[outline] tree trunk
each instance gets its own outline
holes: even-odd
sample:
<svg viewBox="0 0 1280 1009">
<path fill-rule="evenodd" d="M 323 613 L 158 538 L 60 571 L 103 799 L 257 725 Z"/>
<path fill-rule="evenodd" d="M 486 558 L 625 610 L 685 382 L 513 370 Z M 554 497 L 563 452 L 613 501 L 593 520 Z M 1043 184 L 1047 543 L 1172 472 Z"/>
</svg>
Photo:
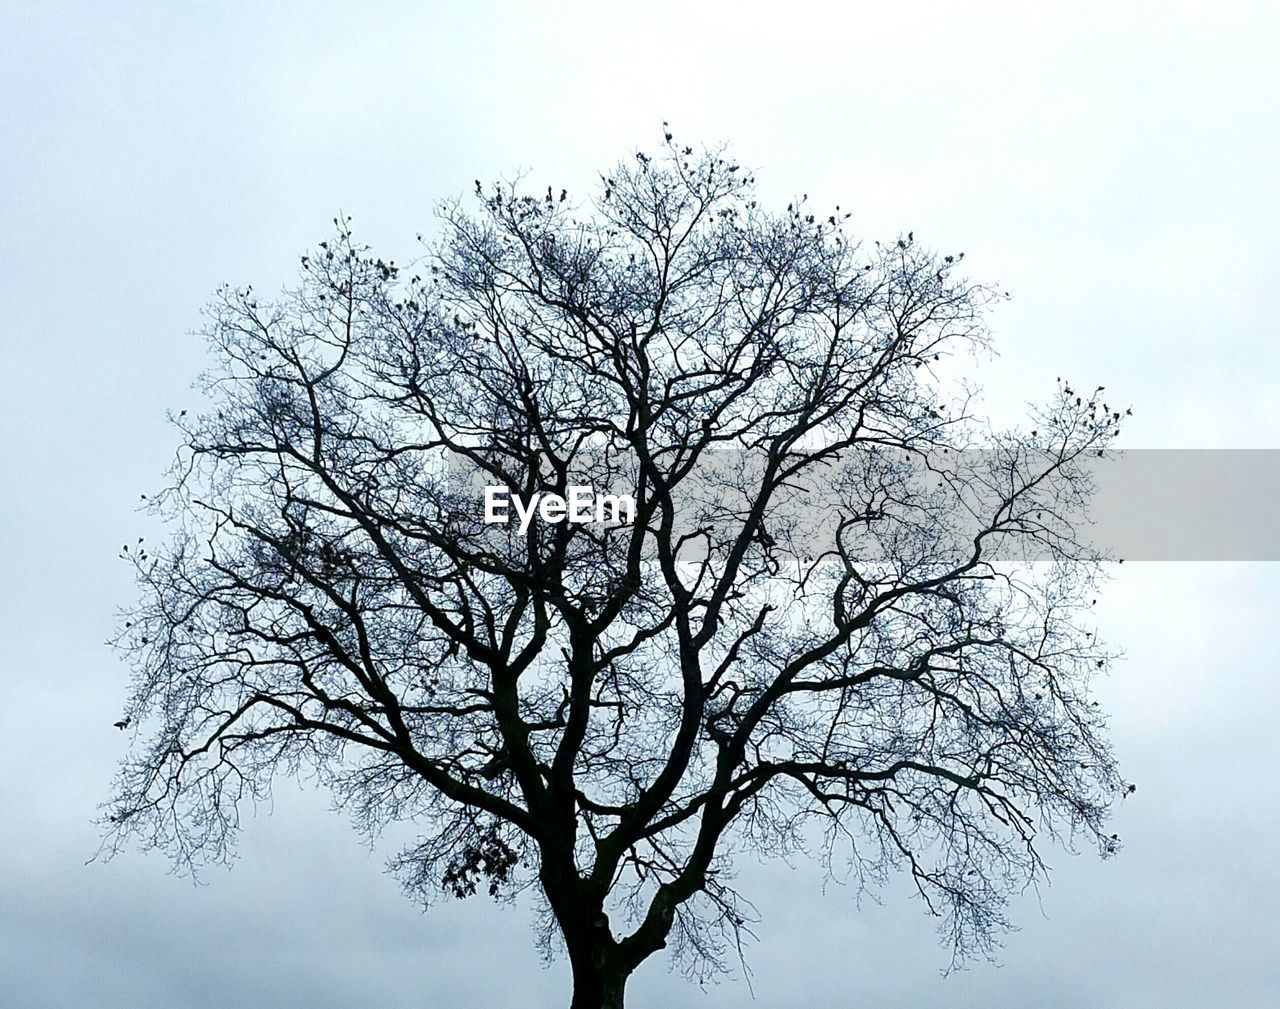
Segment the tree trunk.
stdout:
<svg viewBox="0 0 1280 1009">
<path fill-rule="evenodd" d="M 614 951 L 602 943 L 584 943 L 571 946 L 569 952 L 573 977 L 573 994 L 570 1009 L 624 1009 L 624 991 L 629 972 L 619 964 Z"/>
<path fill-rule="evenodd" d="M 565 944 L 572 970 L 573 990 L 570 1009 L 623 1009 L 626 982 L 640 961 L 625 955 L 612 933 L 608 916 L 603 907 L 604 895 L 585 886 L 571 863 L 564 859 L 545 858 L 541 873 L 544 890 L 552 904 Z"/>
<path fill-rule="evenodd" d="M 570 1009 L 624 1009 L 624 991 L 626 979 L 620 973 L 610 976 L 603 976 L 597 972 L 581 972 L 574 970 L 573 995 Z"/>
</svg>

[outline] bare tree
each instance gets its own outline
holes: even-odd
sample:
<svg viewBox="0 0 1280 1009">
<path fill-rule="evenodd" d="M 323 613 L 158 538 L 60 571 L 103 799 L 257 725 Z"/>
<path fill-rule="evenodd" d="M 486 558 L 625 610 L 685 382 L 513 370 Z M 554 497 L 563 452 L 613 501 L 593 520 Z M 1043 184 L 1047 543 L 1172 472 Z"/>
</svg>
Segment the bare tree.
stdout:
<svg viewBox="0 0 1280 1009">
<path fill-rule="evenodd" d="M 848 236 L 843 213 L 814 213 L 805 198 L 774 214 L 758 206 L 752 177 L 719 150 L 695 152 L 668 138 L 657 159 L 640 153 L 602 178 L 590 202 L 505 181 L 441 209 L 442 234 L 411 269 L 373 258 L 339 218 L 336 237 L 302 259 L 299 285 L 273 299 L 227 287 L 209 309 L 207 332 L 218 362 L 205 381 L 209 410 L 175 420 L 185 436 L 171 487 L 152 503 L 176 530 L 164 549 L 128 548 L 144 592 L 118 638 L 136 671 L 124 721 L 140 728 L 106 813 L 109 852 L 130 838 L 167 851 L 183 868 L 229 857 L 240 801 L 263 794 L 277 774 L 316 774 L 365 831 L 409 823 L 419 839 L 392 864 L 414 896 L 538 893 L 550 942 L 568 952 L 575 1009 L 621 1007 L 626 980 L 647 957 L 669 946 L 692 976 L 705 976 L 737 953 L 754 911 L 732 886 L 733 853 L 814 851 L 861 882 L 904 867 L 959 956 L 987 951 L 1003 926 L 1006 898 L 1042 874 L 1040 837 L 1117 846 L 1103 822 L 1121 783 L 1086 682 L 1109 659 L 1087 627 L 1099 559 L 1076 536 L 1090 482 L 1082 463 L 1113 438 L 1121 413 L 1063 383 L 1027 429 L 996 431 L 978 420 L 952 366 L 987 343 L 982 314 L 995 293 L 960 276 L 959 258 L 926 252 L 911 235 L 866 247 Z M 632 524 L 557 521 L 545 512 L 524 529 L 485 523 L 476 481 L 525 498 L 585 485 L 634 495 Z"/>
</svg>

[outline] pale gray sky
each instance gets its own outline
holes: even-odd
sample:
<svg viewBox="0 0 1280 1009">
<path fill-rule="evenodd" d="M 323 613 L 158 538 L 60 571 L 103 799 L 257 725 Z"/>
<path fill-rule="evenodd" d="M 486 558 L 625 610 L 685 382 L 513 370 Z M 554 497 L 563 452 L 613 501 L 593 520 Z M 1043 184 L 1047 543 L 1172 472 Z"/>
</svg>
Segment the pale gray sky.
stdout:
<svg viewBox="0 0 1280 1009">
<path fill-rule="evenodd" d="M 132 587 L 118 545 L 154 531 L 134 510 L 140 493 L 156 487 L 176 441 L 163 413 L 183 408 L 204 357 L 192 331 L 205 298 L 223 280 L 276 288 L 340 209 L 384 256 L 408 259 L 437 199 L 507 171 L 578 190 L 634 146 L 654 143 L 662 119 L 690 141 L 727 140 L 773 198 L 802 193 L 849 208 L 869 238 L 911 229 L 928 245 L 965 250 L 973 272 L 1015 294 L 991 319 L 1001 356 L 978 371 L 1001 415 L 1049 393 L 1059 373 L 1135 405 L 1129 447 L 1280 447 L 1280 224 L 1277 11 L 1270 3 L 1172 2 L 1138 4 L 716 3 L 26 4 L 0 13 L 0 419 L 0 686 L 0 1002 L 29 1009 L 225 1006 L 552 1009 L 567 1003 L 564 965 L 540 968 L 523 913 L 472 900 L 419 915 L 342 821 L 319 796 L 282 787 L 274 814 L 247 825 L 240 865 L 195 890 L 154 854 L 85 867 L 97 843 L 91 819 L 125 741 L 114 729 L 127 673 L 102 644 Z M 759 1005 L 787 1009 L 823 1004 L 971 1009 L 1255 1009 L 1280 1002 L 1280 872 L 1275 863 L 1280 574 L 1273 565 L 1127 564 L 1100 604 L 1106 634 L 1128 654 L 1102 692 L 1126 774 L 1140 785 L 1116 824 L 1129 846 L 1115 861 L 1056 855 L 1054 886 L 1020 906 L 1001 961 L 945 979 L 931 924 L 901 884 L 859 907 L 810 867 L 744 866 L 765 921 L 750 955 Z M 634 1006 L 743 1006 L 750 996 L 740 979 L 700 994 L 653 961 L 632 985 Z"/>
</svg>

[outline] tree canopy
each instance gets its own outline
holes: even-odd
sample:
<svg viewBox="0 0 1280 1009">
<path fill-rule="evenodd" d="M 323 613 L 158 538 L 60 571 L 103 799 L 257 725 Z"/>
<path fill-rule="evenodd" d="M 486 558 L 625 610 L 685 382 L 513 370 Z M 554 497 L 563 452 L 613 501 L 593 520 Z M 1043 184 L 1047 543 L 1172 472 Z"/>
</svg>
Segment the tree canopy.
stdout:
<svg viewBox="0 0 1280 1009">
<path fill-rule="evenodd" d="M 264 795 L 277 775 L 315 775 L 364 830 L 409 823 L 419 839 L 392 863 L 413 896 L 535 893 L 574 971 L 573 1009 L 621 1006 L 627 977 L 667 946 L 695 977 L 735 956 L 754 911 L 734 887 L 734 854 L 812 852 L 866 882 L 906 870 L 959 957 L 986 950 L 1004 927 L 1006 899 L 1041 874 L 1044 836 L 1116 850 L 1105 813 L 1123 789 L 1088 682 L 1110 660 L 1089 619 L 1104 561 L 1078 536 L 1091 486 L 1084 463 L 1113 439 L 1122 413 L 1063 382 L 1024 427 L 1003 431 L 983 422 L 959 373 L 988 343 L 985 315 L 996 294 L 908 234 L 880 243 L 855 240 L 843 211 L 817 212 L 805 198 L 778 212 L 761 206 L 751 173 L 717 149 L 693 151 L 667 135 L 659 155 L 637 154 L 601 177 L 589 198 L 518 181 L 476 185 L 474 198 L 445 204 L 421 258 L 403 268 L 358 244 L 347 219 L 302 261 L 298 283 L 274 297 L 227 286 L 209 306 L 206 329 L 215 363 L 203 382 L 209 408 L 175 420 L 184 437 L 170 488 L 151 502 L 173 531 L 163 548 L 129 547 L 143 592 L 118 638 L 135 671 L 125 716 L 138 733 L 107 810 L 108 846 L 138 839 L 189 867 L 230 857 L 241 801 Z M 486 525 L 479 484 L 527 497 L 587 485 L 635 496 L 634 522 Z"/>
</svg>

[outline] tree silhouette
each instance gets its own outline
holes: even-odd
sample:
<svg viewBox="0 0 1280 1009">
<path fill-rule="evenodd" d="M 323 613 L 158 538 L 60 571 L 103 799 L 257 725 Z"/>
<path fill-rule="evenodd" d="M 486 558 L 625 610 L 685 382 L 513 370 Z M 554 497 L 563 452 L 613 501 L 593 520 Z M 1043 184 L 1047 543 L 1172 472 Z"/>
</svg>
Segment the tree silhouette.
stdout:
<svg viewBox="0 0 1280 1009">
<path fill-rule="evenodd" d="M 371 256 L 339 218 L 335 237 L 302 259 L 299 285 L 272 300 L 232 287 L 218 292 L 205 327 L 218 363 L 203 382 L 210 408 L 174 420 L 185 436 L 169 489 L 149 502 L 175 529 L 164 549 L 128 548 L 144 592 L 117 639 L 135 668 L 124 721 L 138 733 L 106 815 L 109 852 L 131 839 L 166 851 L 184 869 L 229 857 L 241 800 L 264 794 L 275 774 L 315 774 L 364 831 L 406 822 L 419 838 L 392 863 L 413 896 L 538 893 L 550 943 L 568 953 L 575 1009 L 621 1006 L 628 976 L 666 946 L 693 977 L 704 977 L 737 953 L 754 911 L 731 885 L 734 853 L 813 851 L 865 880 L 907 870 L 959 957 L 986 951 L 1003 927 L 1006 898 L 1043 872 L 1039 838 L 1085 839 L 1113 852 L 1104 815 L 1122 788 L 1086 682 L 1109 658 L 1087 627 L 1099 559 L 1075 535 L 1090 486 L 1083 462 L 1113 438 L 1120 413 L 1062 383 L 1028 430 L 996 431 L 976 418 L 953 366 L 987 343 L 983 314 L 995 293 L 960 276 L 960 255 L 937 256 L 907 237 L 866 247 L 847 235 L 844 213 L 814 213 L 805 197 L 776 214 L 759 206 L 752 177 L 718 150 L 696 152 L 668 138 L 658 158 L 640 153 L 603 177 L 592 201 L 477 182 L 473 207 L 443 206 L 441 235 L 409 270 Z M 526 531 L 484 523 L 477 483 L 525 496 L 586 485 L 634 494 L 631 525 L 533 521 Z"/>
</svg>

